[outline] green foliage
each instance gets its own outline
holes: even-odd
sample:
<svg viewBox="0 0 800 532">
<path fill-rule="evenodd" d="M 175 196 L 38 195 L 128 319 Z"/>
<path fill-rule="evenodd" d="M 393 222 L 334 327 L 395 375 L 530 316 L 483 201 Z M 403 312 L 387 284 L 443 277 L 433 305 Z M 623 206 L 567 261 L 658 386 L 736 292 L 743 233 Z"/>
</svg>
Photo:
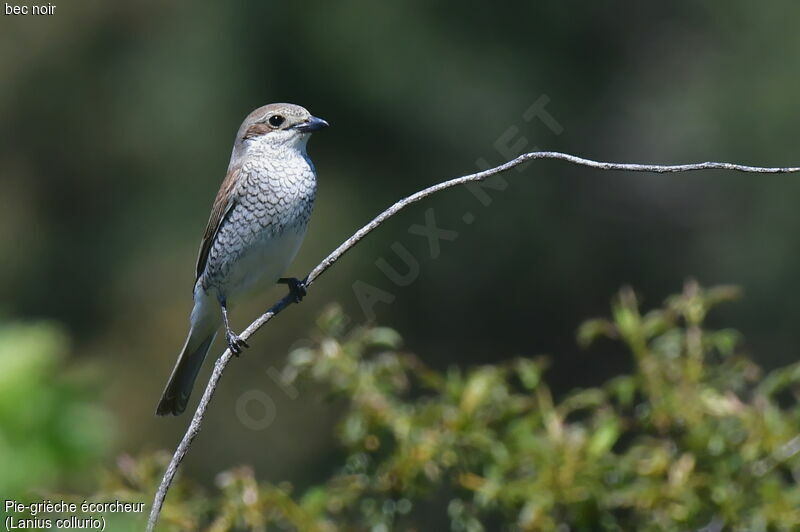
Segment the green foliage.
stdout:
<svg viewBox="0 0 800 532">
<path fill-rule="evenodd" d="M 109 448 L 111 420 L 105 411 L 95 406 L 96 393 L 84 375 L 66 371 L 64 361 L 69 343 L 61 328 L 48 323 L 13 323 L 0 326 L 0 491 L 6 499 L 27 500 L 43 489 L 73 478 L 101 456 Z"/>
<path fill-rule="evenodd" d="M 682 294 L 670 297 L 662 308 L 642 314 L 633 291 L 625 288 L 613 301 L 612 318 L 586 322 L 578 332 L 579 343 L 587 346 L 602 336 L 617 340 L 632 354 L 632 371 L 595 388 L 579 390 L 555 399 L 543 379 L 545 360 L 522 358 L 495 365 L 439 372 L 426 367 L 417 357 L 400 351 L 400 336 L 389 328 L 369 327 L 345 331 L 341 311 L 333 306 L 318 320 L 321 333 L 313 346 L 292 352 L 283 377 L 290 382 L 307 379 L 323 383 L 347 405 L 337 433 L 346 454 L 342 466 L 325 481 L 301 494 L 293 494 L 291 487 L 258 482 L 250 468 L 239 469 L 219 475 L 220 495 L 210 498 L 182 485 L 169 496 L 163 519 L 165 529 L 260 530 L 277 526 L 305 530 L 426 529 L 437 519 L 455 530 L 495 529 L 554 530 L 565 524 L 572 530 L 694 530 L 714 522 L 733 530 L 790 530 L 800 528 L 800 407 L 800 365 L 796 364 L 761 377 L 760 369 L 739 351 L 740 336 L 732 330 L 707 330 L 702 323 L 711 307 L 734 298 L 737 290 L 725 287 L 705 290 L 689 282 Z M 154 473 L 128 485 L 146 491 L 156 480 Z"/>
</svg>

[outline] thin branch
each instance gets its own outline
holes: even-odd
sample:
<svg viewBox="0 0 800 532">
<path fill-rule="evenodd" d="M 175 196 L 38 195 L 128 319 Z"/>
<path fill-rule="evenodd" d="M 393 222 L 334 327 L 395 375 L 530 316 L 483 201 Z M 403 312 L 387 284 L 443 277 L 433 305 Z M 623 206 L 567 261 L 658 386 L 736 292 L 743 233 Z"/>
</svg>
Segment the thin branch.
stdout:
<svg viewBox="0 0 800 532">
<path fill-rule="evenodd" d="M 573 164 L 597 169 L 636 172 L 669 173 L 702 170 L 728 170 L 749 173 L 764 173 L 771 174 L 800 172 L 800 167 L 769 168 L 717 162 L 675 165 L 660 165 L 599 162 L 559 152 L 530 152 L 522 155 L 497 167 L 445 181 L 424 189 L 397 202 L 384 211 L 350 237 L 332 252 L 306 276 L 306 285 L 310 286 L 328 269 L 361 240 L 385 221 L 406 207 L 442 190 L 468 183 L 482 181 L 492 176 L 505 172 L 526 162 L 538 159 L 553 159 L 562 160 Z M 216 362 L 211 376 L 187 430 L 171 460 L 155 495 L 149 518 L 147 530 L 153 532 L 165 498 L 180 464 L 188 452 L 192 442 L 201 429 L 202 421 L 224 371 L 233 356 L 231 350 L 226 350 Z M 275 316 L 295 301 L 287 295 L 276 303 L 242 332 L 241 336 L 245 341 Z"/>
</svg>

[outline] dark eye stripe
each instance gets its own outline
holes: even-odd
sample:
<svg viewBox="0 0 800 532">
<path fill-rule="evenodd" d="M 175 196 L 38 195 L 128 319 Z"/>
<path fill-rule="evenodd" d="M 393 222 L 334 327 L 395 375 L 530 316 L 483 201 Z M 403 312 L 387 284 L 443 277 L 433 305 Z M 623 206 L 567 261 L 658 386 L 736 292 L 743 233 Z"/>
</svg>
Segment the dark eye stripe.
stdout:
<svg viewBox="0 0 800 532">
<path fill-rule="evenodd" d="M 248 128 L 243 138 L 248 139 L 263 135 L 271 131 L 271 128 L 267 125 L 263 123 L 256 123 Z"/>
</svg>

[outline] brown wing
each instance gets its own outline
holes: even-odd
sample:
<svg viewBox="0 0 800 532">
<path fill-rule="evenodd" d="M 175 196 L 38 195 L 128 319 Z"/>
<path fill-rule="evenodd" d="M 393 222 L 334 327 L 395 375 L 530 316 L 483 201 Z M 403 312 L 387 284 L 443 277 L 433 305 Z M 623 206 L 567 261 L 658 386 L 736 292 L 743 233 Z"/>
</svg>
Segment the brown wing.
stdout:
<svg viewBox="0 0 800 532">
<path fill-rule="evenodd" d="M 214 201 L 210 217 L 203 236 L 200 251 L 198 257 L 196 269 L 196 280 L 201 276 L 205 268 L 208 257 L 215 238 L 226 215 L 235 203 L 233 190 L 238 180 L 241 169 L 237 167 L 232 169 L 226 176 L 222 184 Z"/>
</svg>

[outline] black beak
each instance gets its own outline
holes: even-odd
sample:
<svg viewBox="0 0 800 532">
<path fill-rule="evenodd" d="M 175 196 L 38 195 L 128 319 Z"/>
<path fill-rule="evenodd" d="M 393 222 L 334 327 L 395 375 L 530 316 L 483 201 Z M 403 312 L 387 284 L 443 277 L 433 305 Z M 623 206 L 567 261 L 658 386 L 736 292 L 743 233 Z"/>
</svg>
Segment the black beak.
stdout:
<svg viewBox="0 0 800 532">
<path fill-rule="evenodd" d="M 329 126 L 328 122 L 322 119 L 317 117 L 311 116 L 308 120 L 296 126 L 293 128 L 301 132 L 308 133 L 316 131 L 325 128 Z"/>
</svg>

